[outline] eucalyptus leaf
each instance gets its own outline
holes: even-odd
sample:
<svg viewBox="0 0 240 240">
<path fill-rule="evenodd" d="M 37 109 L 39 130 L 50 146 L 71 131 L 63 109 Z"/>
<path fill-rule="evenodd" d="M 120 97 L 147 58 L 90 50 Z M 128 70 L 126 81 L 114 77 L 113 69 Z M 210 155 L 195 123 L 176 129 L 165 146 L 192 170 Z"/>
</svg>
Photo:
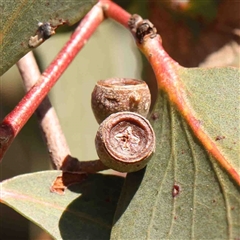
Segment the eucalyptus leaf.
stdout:
<svg viewBox="0 0 240 240">
<path fill-rule="evenodd" d="M 64 23 L 72 25 L 81 19 L 98 0 L 82 0 L 60 1 L 56 0 L 46 1 L 40 0 L 36 1 L 28 0 L 20 0 L 16 1 L 1 1 L 0 6 L 1 11 L 0 22 L 1 22 L 0 27 L 1 44 L 0 49 L 1 56 L 0 67 L 0 76 L 6 71 L 23 56 L 32 49 L 27 45 L 31 36 L 35 36 L 39 21 L 43 23 L 47 22 L 56 27 Z"/>
<path fill-rule="evenodd" d="M 109 239 L 113 217 L 123 181 L 121 177 L 97 174 L 89 175 L 87 179 L 81 183 L 74 185 L 67 190 L 64 195 L 60 195 L 50 192 L 50 186 L 53 181 L 62 172 L 58 171 L 47 171 L 43 172 L 39 172 L 18 176 L 0 183 L 0 200 L 48 232 L 56 239 Z"/>
<path fill-rule="evenodd" d="M 146 169 L 140 172 L 128 174 L 126 181 L 123 188 L 115 217 L 111 239 L 238 239 L 240 235 L 240 188 L 229 175 L 226 171 L 222 170 L 216 162 L 208 153 L 196 138 L 193 133 L 163 92 L 159 91 L 158 98 L 150 119 L 156 134 L 156 152 Z M 231 164 L 238 172 L 240 163 L 239 140 L 240 133 L 239 124 L 240 120 L 239 85 L 239 69 L 234 68 L 192 69 L 180 68 L 179 75 L 186 89 L 188 101 L 203 125 L 206 131 L 216 143 Z"/>
</svg>

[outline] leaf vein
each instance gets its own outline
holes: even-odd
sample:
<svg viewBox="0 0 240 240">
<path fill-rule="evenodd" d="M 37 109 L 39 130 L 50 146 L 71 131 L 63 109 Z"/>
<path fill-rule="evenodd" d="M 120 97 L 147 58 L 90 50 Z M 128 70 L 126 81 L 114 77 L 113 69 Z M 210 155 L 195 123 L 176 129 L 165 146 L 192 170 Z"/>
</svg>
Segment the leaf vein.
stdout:
<svg viewBox="0 0 240 240">
<path fill-rule="evenodd" d="M 194 217 L 195 213 L 196 209 L 195 211 L 196 192 L 196 178 L 197 174 L 196 161 L 197 161 L 195 156 L 197 155 L 195 154 L 194 153 L 194 147 L 190 140 L 191 137 L 186 124 L 185 120 L 181 117 L 181 122 L 184 130 L 185 136 L 186 134 L 186 139 L 187 141 L 191 152 L 190 153 L 192 157 L 193 161 L 194 172 L 193 179 L 193 184 L 192 188 L 193 188 L 192 212 L 192 216 L 191 239 L 194 239 L 194 223 L 195 219 Z"/>
</svg>

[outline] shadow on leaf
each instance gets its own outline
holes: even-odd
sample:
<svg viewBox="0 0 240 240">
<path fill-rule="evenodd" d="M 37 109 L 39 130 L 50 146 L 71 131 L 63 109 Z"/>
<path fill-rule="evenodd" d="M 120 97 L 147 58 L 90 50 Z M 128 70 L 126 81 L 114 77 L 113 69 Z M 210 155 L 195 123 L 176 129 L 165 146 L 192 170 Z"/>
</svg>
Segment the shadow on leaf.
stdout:
<svg viewBox="0 0 240 240">
<path fill-rule="evenodd" d="M 117 210 L 115 214 L 114 219 L 113 225 L 120 219 L 122 214 L 124 213 L 138 189 L 141 183 L 145 173 L 146 168 L 136 172 L 130 173 L 128 174 L 126 179 L 124 183 L 123 189 L 121 193 L 121 196 L 119 201 Z"/>
<path fill-rule="evenodd" d="M 81 194 L 78 198 L 69 204 L 63 213 L 59 221 L 59 228 L 62 239 L 109 239 L 114 215 L 119 197 L 123 182 L 123 178 L 107 175 L 97 174 L 89 175 L 88 179 L 79 185 L 74 185 L 68 188 L 71 191 L 76 192 Z"/>
</svg>

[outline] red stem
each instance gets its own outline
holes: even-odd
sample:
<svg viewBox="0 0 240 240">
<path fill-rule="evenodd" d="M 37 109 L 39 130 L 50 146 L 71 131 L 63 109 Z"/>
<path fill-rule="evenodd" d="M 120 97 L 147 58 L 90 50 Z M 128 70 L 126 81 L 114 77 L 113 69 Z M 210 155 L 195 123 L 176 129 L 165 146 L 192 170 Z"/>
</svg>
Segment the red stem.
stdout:
<svg viewBox="0 0 240 240">
<path fill-rule="evenodd" d="M 79 51 L 85 44 L 90 37 L 96 29 L 104 19 L 102 8 L 100 3 L 97 3 L 91 10 L 84 18 L 73 34 L 70 39 L 65 45 L 55 59 L 46 70 L 42 75 L 38 81 L 24 97 L 19 103 L 13 110 L 12 112 L 7 115 L 1 124 L 0 129 L 0 161 L 8 148 L 15 137 L 25 124 L 59 78 L 74 58 Z"/>
<path fill-rule="evenodd" d="M 161 39 L 159 35 L 156 35 L 154 38 L 146 36 L 142 43 L 137 43 L 138 47 L 144 54 L 147 58 L 153 69 L 158 83 L 159 88 L 165 91 L 168 95 L 171 103 L 174 103 L 177 108 L 192 130 L 195 136 L 198 138 L 205 148 L 216 160 L 232 177 L 239 186 L 240 184 L 240 176 L 238 173 L 228 161 L 216 145 L 215 143 L 204 129 L 201 123 L 197 117 L 194 111 L 186 100 L 186 96 L 185 92 L 184 87 L 178 74 L 178 70 L 182 67 L 172 60 L 162 47 Z"/>
<path fill-rule="evenodd" d="M 131 16 L 131 14 L 126 11 L 116 4 L 110 1 L 106 0 L 103 0 L 101 1 L 103 10 L 106 16 L 113 19 L 127 28 L 128 28 L 128 22 Z"/>
<path fill-rule="evenodd" d="M 100 0 L 83 19 L 74 33 L 55 59 L 45 71 L 34 86 L 29 91 L 14 109 L 12 112 L 7 115 L 0 125 L 0 161 L 2 160 L 3 156 L 16 136 L 31 116 L 59 78 L 77 54 L 94 32 L 96 29 L 104 19 L 103 11 L 107 16 L 112 18 L 127 28 L 130 14 L 114 3 L 108 0 Z"/>
</svg>

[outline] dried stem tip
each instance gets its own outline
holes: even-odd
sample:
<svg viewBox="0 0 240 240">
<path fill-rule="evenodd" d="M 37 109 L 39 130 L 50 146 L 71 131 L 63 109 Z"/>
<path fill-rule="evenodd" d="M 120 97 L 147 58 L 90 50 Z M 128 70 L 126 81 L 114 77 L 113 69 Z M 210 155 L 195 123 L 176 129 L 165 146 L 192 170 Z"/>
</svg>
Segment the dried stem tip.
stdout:
<svg viewBox="0 0 240 240">
<path fill-rule="evenodd" d="M 150 124 L 147 119 L 136 113 L 130 112 L 119 112 L 109 116 L 108 118 L 104 120 L 100 126 L 95 139 L 96 149 L 99 157 L 102 162 L 107 166 L 115 170 L 122 172 L 132 172 L 137 171 L 141 169 L 146 166 L 152 155 L 155 149 L 155 135 L 153 130 Z"/>
<path fill-rule="evenodd" d="M 112 78 L 110 79 L 102 80 L 98 81 L 92 93 L 92 100 L 91 100 L 93 112 L 98 123 L 100 123 L 110 115 L 117 112 L 127 111 L 136 112 L 145 117 L 147 116 L 151 103 L 151 97 L 149 89 L 147 85 L 144 81 L 128 78 Z"/>
<path fill-rule="evenodd" d="M 131 17 L 129 20 L 128 25 L 133 35 L 140 44 L 144 42 L 145 35 L 146 36 L 150 36 L 148 37 L 153 38 L 156 36 L 157 32 L 157 31 L 153 24 L 147 19 L 142 19 L 139 15 L 135 14 L 131 16 Z"/>
</svg>

